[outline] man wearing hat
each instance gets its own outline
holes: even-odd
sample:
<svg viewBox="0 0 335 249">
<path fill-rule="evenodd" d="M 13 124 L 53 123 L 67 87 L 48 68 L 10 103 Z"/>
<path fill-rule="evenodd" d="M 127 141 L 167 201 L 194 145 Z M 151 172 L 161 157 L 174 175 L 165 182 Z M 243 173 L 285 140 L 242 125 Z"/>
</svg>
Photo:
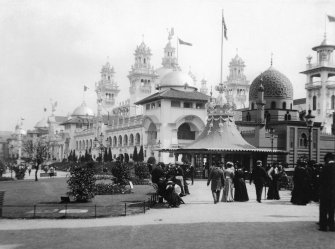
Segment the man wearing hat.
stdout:
<svg viewBox="0 0 335 249">
<path fill-rule="evenodd" d="M 212 195 L 214 200 L 214 204 L 217 204 L 219 200 L 221 190 L 224 184 L 224 175 L 223 171 L 218 165 L 214 165 L 214 167 L 212 167 L 208 178 L 207 185 L 208 187 L 211 182 L 211 187 Z"/>
<path fill-rule="evenodd" d="M 251 184 L 253 180 L 255 185 L 256 191 L 256 198 L 259 203 L 261 203 L 261 198 L 264 184 L 265 184 L 267 176 L 267 174 L 265 170 L 262 166 L 262 162 L 261 160 L 257 160 L 256 165 L 257 166 L 253 169 L 250 181 L 250 185 Z"/>
</svg>

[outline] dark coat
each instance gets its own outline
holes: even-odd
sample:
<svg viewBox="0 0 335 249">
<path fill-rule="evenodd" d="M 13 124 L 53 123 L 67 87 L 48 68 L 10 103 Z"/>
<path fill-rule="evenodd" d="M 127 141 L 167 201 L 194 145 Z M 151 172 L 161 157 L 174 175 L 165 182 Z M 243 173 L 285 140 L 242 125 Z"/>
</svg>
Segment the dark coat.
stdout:
<svg viewBox="0 0 335 249">
<path fill-rule="evenodd" d="M 335 205 L 335 163 L 332 161 L 324 166 L 321 173 L 320 178 L 320 199 L 327 199 L 331 201 L 332 205 Z"/>
<path fill-rule="evenodd" d="M 213 192 L 216 191 L 220 190 L 224 185 L 224 174 L 222 170 L 220 168 L 216 167 L 212 167 L 208 178 L 207 184 L 208 186 L 211 181 L 211 189 Z"/>
<path fill-rule="evenodd" d="M 255 166 L 252 172 L 250 183 L 252 181 L 254 181 L 255 185 L 262 185 L 262 187 L 265 183 L 267 178 L 267 174 L 265 170 L 265 169 L 260 166 Z"/>
</svg>

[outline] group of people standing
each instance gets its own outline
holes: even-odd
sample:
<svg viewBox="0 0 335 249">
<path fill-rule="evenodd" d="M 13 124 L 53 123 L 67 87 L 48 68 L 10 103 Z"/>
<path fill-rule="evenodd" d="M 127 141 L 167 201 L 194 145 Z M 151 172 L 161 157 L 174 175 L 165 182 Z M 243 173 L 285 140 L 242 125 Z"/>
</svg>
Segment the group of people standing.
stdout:
<svg viewBox="0 0 335 249">
<path fill-rule="evenodd" d="M 249 199 L 245 183 L 245 177 L 244 172 L 242 168 L 238 163 L 235 170 L 233 162 L 227 162 L 225 167 L 221 164 L 215 164 L 211 169 L 208 177 L 207 186 L 211 184 L 211 188 L 213 199 L 215 204 L 219 202 L 227 202 L 238 201 L 242 202 L 244 201 L 248 201 Z"/>
</svg>

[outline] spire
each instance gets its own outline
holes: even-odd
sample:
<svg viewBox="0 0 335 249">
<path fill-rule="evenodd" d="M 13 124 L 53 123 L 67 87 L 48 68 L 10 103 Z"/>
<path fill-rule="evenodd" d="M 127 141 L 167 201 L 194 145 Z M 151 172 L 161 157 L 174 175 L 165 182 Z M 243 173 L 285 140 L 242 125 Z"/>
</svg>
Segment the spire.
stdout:
<svg viewBox="0 0 335 249">
<path fill-rule="evenodd" d="M 270 65 L 272 68 L 273 62 L 273 53 L 271 51 L 271 60 Z"/>
</svg>

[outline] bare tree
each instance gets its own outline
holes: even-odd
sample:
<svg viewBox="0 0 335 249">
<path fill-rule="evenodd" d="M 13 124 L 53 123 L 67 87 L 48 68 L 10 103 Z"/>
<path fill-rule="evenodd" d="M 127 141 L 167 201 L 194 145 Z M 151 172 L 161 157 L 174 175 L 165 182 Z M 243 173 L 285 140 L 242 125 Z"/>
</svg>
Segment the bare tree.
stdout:
<svg viewBox="0 0 335 249">
<path fill-rule="evenodd" d="M 39 139 L 30 139 L 23 142 L 23 150 L 24 152 L 28 162 L 32 162 L 35 168 L 35 181 L 38 181 L 38 171 L 40 167 L 40 166 L 48 157 L 49 148 L 49 144 L 42 138 L 37 138 Z"/>
</svg>

